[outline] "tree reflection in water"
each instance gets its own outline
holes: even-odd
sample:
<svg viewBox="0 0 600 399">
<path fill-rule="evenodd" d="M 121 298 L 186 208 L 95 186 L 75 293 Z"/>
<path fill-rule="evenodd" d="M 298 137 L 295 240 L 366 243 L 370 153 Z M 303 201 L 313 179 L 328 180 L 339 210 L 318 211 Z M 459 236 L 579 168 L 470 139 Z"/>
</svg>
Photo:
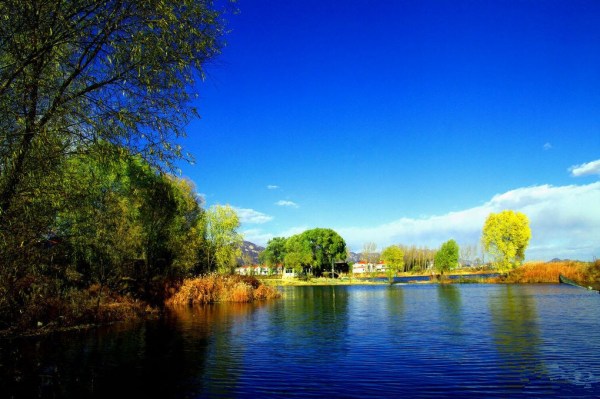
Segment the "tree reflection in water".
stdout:
<svg viewBox="0 0 600 399">
<path fill-rule="evenodd" d="M 545 366 L 540 353 L 541 338 L 538 325 L 535 298 L 528 294 L 525 287 L 513 285 L 505 285 L 497 290 L 498 295 L 490 297 L 489 304 L 492 324 L 491 332 L 497 349 L 497 353 L 500 358 L 498 362 L 507 373 L 499 377 L 502 383 L 510 383 L 518 386 L 534 388 L 537 382 L 543 379 L 547 381 L 547 378 L 542 378 L 546 373 Z"/>
</svg>

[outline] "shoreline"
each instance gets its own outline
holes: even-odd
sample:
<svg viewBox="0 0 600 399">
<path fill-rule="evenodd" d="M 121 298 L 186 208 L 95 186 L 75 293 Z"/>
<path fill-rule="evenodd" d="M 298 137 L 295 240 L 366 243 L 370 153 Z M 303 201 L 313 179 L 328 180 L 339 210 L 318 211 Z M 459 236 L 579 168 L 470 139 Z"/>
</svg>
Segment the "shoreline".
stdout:
<svg viewBox="0 0 600 399">
<path fill-rule="evenodd" d="M 255 277 L 265 285 L 274 286 L 308 286 L 369 285 L 391 285 L 387 280 L 379 281 L 371 281 L 374 279 L 387 279 L 386 274 L 378 274 L 378 275 L 366 277 L 354 277 L 350 278 L 346 276 L 332 279 L 325 277 L 314 277 L 307 280 L 301 280 L 297 278 L 286 278 L 270 276 L 257 276 Z M 393 277 L 404 278 L 410 278 L 412 277 L 420 279 L 429 277 L 429 280 L 417 280 L 399 283 L 394 283 L 394 285 L 399 284 L 433 284 L 446 283 L 450 277 L 486 275 L 497 273 L 492 270 L 468 270 L 460 269 L 444 276 L 444 279 L 440 280 L 439 276 L 433 280 L 434 273 L 413 273 L 405 272 L 399 273 Z M 460 279 L 454 279 L 453 283 L 461 283 Z M 476 282 L 486 283 L 482 278 Z"/>
</svg>

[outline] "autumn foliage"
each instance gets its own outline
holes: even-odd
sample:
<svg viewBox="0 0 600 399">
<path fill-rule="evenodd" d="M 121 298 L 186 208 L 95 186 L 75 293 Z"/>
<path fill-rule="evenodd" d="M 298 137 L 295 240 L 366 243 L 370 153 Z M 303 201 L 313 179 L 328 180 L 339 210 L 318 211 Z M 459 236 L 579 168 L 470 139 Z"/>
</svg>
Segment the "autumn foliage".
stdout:
<svg viewBox="0 0 600 399">
<path fill-rule="evenodd" d="M 280 297 L 281 295 L 277 289 L 261 284 L 256 278 L 249 276 L 209 274 L 205 276 L 191 279 L 186 279 L 178 290 L 167 302 L 167 304 L 174 305 L 181 305 L 202 304 L 220 302 L 249 302 Z"/>
<path fill-rule="evenodd" d="M 540 262 L 528 262 L 510 272 L 507 276 L 502 278 L 502 282 L 513 283 L 558 283 L 560 274 L 579 283 L 594 282 L 599 276 L 594 275 L 594 270 L 600 267 L 598 262 L 590 264 L 585 262 L 565 260 L 566 261 Z"/>
</svg>

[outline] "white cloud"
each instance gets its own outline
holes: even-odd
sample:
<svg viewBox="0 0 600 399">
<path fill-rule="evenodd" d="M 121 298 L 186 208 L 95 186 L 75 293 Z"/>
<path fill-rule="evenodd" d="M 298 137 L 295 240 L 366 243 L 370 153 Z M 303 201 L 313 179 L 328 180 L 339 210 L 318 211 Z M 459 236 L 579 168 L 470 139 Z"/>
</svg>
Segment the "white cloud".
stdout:
<svg viewBox="0 0 600 399">
<path fill-rule="evenodd" d="M 553 148 L 554 147 L 550 144 L 552 143 L 547 142 L 543 145 L 543 149 L 545 150 L 549 150 Z"/>
<path fill-rule="evenodd" d="M 233 207 L 237 214 L 239 218 L 241 223 L 258 224 L 262 224 L 271 221 L 273 217 L 252 209 L 244 208 Z"/>
<path fill-rule="evenodd" d="M 451 238 L 462 244 L 475 244 L 479 242 L 484 221 L 490 213 L 510 209 L 524 213 L 529 217 L 532 236 L 527 253 L 527 258 L 546 260 L 556 257 L 589 260 L 600 254 L 600 206 L 600 181 L 586 185 L 573 185 L 556 187 L 548 185 L 521 188 L 497 195 L 483 205 L 464 210 L 443 215 L 420 218 L 404 218 L 374 227 L 348 227 L 335 229 L 346 241 L 353 250 L 360 250 L 365 242 L 376 242 L 379 248 L 398 243 L 402 244 L 428 246 L 434 248 Z"/>
<path fill-rule="evenodd" d="M 240 232 L 246 241 L 248 241 L 260 246 L 266 247 L 267 242 L 274 236 L 271 233 L 265 232 L 260 229 L 248 229 Z"/>
<path fill-rule="evenodd" d="M 267 185 L 267 189 L 271 190 L 275 190 L 279 188 L 279 186 L 275 185 Z"/>
<path fill-rule="evenodd" d="M 570 171 L 572 176 L 577 177 L 589 175 L 596 175 L 594 174 L 600 175 L 600 159 L 594 161 L 578 165 L 571 166 L 568 170 Z"/>
<path fill-rule="evenodd" d="M 286 207 L 290 207 L 297 208 L 299 207 L 299 205 L 292 201 L 282 200 L 280 200 L 276 202 L 275 205 Z"/>
</svg>

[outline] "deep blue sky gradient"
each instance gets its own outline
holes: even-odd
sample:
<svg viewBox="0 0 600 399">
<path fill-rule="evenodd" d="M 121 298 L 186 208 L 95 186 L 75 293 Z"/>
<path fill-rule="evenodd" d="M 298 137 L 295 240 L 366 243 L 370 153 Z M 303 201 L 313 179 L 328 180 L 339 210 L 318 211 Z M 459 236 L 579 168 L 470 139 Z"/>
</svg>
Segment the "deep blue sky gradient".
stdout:
<svg viewBox="0 0 600 399">
<path fill-rule="evenodd" d="M 207 80 L 197 87 L 201 97 L 197 103 L 202 119 L 191 124 L 185 146 L 197 157 L 195 166 L 182 165 L 183 174 L 193 180 L 209 205 L 219 203 L 255 210 L 274 218 L 259 227 L 263 233 L 277 235 L 295 227 L 374 226 L 404 217 L 413 218 L 444 214 L 480 205 L 495 195 L 524 186 L 582 184 L 598 181 L 597 175 L 574 180 L 567 168 L 600 158 L 600 1 L 291 1 L 241 0 L 237 5 L 241 13 L 227 16 L 230 32 L 222 56 L 207 67 Z M 278 200 L 294 201 L 298 208 L 276 206 Z M 266 185 L 279 185 L 278 190 L 267 190 Z"/>
</svg>

